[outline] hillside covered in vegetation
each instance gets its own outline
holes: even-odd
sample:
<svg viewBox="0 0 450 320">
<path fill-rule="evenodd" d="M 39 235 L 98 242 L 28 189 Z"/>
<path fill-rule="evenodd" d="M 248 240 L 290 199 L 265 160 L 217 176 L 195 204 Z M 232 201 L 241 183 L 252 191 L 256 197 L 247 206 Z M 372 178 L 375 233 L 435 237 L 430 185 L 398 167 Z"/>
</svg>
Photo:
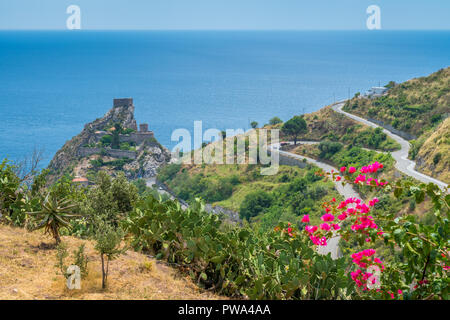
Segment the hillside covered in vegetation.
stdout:
<svg viewBox="0 0 450 320">
<path fill-rule="evenodd" d="M 417 169 L 438 179 L 449 182 L 449 170 L 450 154 L 448 150 L 450 143 L 448 136 L 448 124 L 446 120 L 450 114 L 450 67 L 440 70 L 428 76 L 414 79 L 398 84 L 390 83 L 388 94 L 375 98 L 364 98 L 358 95 L 346 103 L 343 110 L 370 119 L 374 119 L 401 131 L 410 134 L 414 139 L 410 141 L 412 145 L 409 156 L 412 160 L 417 160 Z"/>
<path fill-rule="evenodd" d="M 317 111 L 302 116 L 306 122 L 307 128 L 305 132 L 299 134 L 298 139 L 308 141 L 320 141 L 327 140 L 362 147 L 379 150 L 389 151 L 398 150 L 400 146 L 379 129 L 375 129 L 365 125 L 360 124 L 349 118 L 332 110 L 331 106 L 327 106 Z M 281 138 L 285 140 L 293 138 L 281 131 Z M 267 125 L 266 128 L 282 128 L 282 122 L 276 126 Z"/>
<path fill-rule="evenodd" d="M 300 221 L 302 214 L 311 214 L 312 219 L 318 221 L 319 217 L 316 213 L 320 211 L 321 203 L 335 198 L 341 199 L 331 182 L 324 182 L 322 178 L 316 175 L 317 168 L 310 166 L 304 169 L 288 166 L 280 166 L 278 174 L 264 176 L 260 174 L 260 165 L 183 165 L 171 164 L 161 169 L 158 175 L 159 180 L 166 183 L 179 198 L 193 203 L 197 197 L 213 205 L 218 205 L 239 212 L 241 218 L 260 225 L 265 229 L 271 229 L 281 221 Z"/>
</svg>

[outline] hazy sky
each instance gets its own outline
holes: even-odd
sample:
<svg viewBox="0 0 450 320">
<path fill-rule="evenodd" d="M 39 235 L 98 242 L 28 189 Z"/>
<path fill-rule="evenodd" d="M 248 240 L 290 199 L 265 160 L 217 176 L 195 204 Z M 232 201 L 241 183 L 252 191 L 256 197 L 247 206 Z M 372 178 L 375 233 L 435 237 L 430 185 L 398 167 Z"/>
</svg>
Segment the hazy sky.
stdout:
<svg viewBox="0 0 450 320">
<path fill-rule="evenodd" d="M 356 29 L 366 29 L 366 8 L 370 5 L 378 5 L 381 9 L 381 29 L 450 29 L 450 0 L 282 0 L 67 0 L 0 0 L 0 29 L 65 29 L 67 17 L 66 8 L 73 4 L 81 7 L 81 29 L 319 29 L 323 30 Z"/>
</svg>

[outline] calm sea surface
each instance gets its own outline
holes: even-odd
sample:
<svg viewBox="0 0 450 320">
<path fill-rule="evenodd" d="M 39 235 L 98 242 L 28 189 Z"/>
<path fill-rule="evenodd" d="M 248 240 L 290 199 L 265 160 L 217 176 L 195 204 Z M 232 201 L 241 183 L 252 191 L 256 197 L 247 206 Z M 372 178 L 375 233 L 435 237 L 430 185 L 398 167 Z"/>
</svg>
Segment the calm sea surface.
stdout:
<svg viewBox="0 0 450 320">
<path fill-rule="evenodd" d="M 285 120 L 294 115 L 317 110 L 333 101 L 392 80 L 399 82 L 415 77 L 423 76 L 450 65 L 450 32 L 339 31 L 277 32 L 202 31 L 186 32 L 153 31 L 107 32 L 81 31 L 5 31 L 0 33 L 0 158 L 20 159 L 35 147 L 45 147 L 45 165 L 65 142 L 82 130 L 84 124 L 101 116 L 111 108 L 113 98 L 133 96 L 138 122 L 147 122 L 161 143 L 170 148 L 177 143 L 170 140 L 172 131 L 177 128 L 186 128 L 193 132 L 193 120 L 202 120 L 204 129 L 249 128 L 249 122 L 255 120 L 263 124 L 275 115 Z"/>
</svg>

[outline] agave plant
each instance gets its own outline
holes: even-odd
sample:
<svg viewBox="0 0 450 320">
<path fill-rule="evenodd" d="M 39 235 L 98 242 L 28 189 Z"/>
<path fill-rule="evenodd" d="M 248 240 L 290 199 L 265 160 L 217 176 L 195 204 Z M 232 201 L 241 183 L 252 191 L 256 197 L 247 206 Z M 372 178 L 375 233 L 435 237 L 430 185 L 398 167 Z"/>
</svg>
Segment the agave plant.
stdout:
<svg viewBox="0 0 450 320">
<path fill-rule="evenodd" d="M 58 199 L 56 196 L 49 193 L 46 197 L 42 204 L 42 210 L 33 212 L 29 212 L 27 213 L 35 217 L 39 221 L 35 227 L 31 228 L 33 231 L 38 229 L 45 228 L 45 233 L 51 235 L 55 240 L 57 245 L 61 241 L 59 232 L 61 227 L 65 227 L 70 228 L 69 220 L 73 218 L 81 215 L 74 212 L 76 205 L 72 204 L 70 199 Z"/>
</svg>

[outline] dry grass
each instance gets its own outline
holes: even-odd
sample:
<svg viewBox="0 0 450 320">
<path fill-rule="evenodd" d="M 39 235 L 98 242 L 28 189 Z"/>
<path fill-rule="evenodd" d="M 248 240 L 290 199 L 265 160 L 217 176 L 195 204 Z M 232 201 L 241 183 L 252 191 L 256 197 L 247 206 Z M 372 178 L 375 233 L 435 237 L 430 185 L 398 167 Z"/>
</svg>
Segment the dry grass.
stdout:
<svg viewBox="0 0 450 320">
<path fill-rule="evenodd" d="M 439 126 L 428 138 L 421 147 L 416 159 L 418 169 L 425 174 L 433 176 L 445 182 L 450 184 L 450 170 L 449 172 L 450 164 L 450 118 L 446 118 Z M 439 160 L 435 163 L 434 158 L 439 155 Z"/>
<path fill-rule="evenodd" d="M 348 128 L 352 127 L 365 128 L 369 128 L 363 125 L 359 126 L 357 122 L 339 113 L 333 111 L 330 105 L 315 112 L 303 115 L 307 125 L 307 133 L 299 136 L 299 140 L 310 140 L 315 141 L 322 140 L 327 137 L 331 133 L 338 137 L 342 136 L 346 133 Z"/>
<path fill-rule="evenodd" d="M 176 270 L 138 253 L 131 251 L 111 262 L 107 290 L 101 290 L 101 264 L 92 242 L 69 237 L 62 238 L 67 245 L 70 254 L 83 242 L 86 246 L 86 250 L 89 260 L 89 276 L 81 281 L 81 290 L 70 290 L 66 288 L 64 276 L 60 275 L 56 266 L 56 250 L 51 239 L 39 232 L 28 232 L 23 229 L 0 225 L 0 299 L 125 299 L 222 299 L 222 297 L 203 291 L 187 278 L 179 274 Z M 72 257 L 68 256 L 67 262 L 71 261 Z"/>
</svg>

